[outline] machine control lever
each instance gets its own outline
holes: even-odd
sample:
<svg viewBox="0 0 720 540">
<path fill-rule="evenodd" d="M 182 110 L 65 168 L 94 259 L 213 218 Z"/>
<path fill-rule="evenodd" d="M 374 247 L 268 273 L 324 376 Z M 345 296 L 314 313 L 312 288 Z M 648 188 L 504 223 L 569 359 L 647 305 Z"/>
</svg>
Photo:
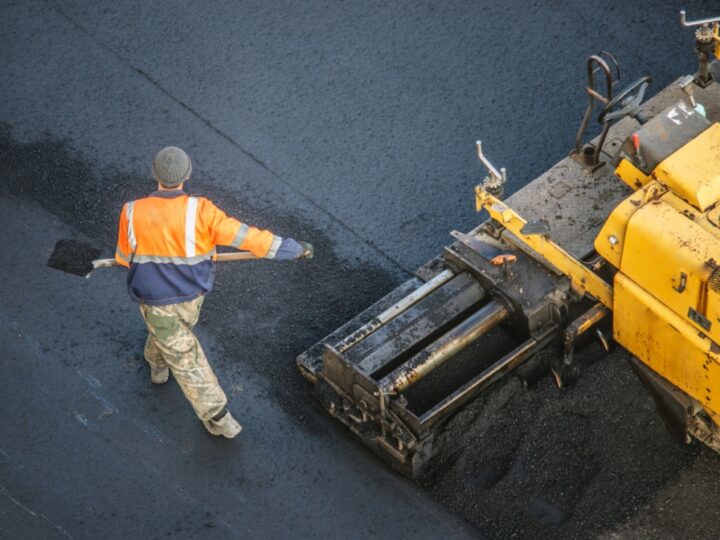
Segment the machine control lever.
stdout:
<svg viewBox="0 0 720 540">
<path fill-rule="evenodd" d="M 478 140 L 476 143 L 478 155 L 480 160 L 489 173 L 483 180 L 483 188 L 492 195 L 498 198 L 502 198 L 504 185 L 507 180 L 507 173 L 505 168 L 500 168 L 499 172 L 489 160 L 485 156 L 482 149 L 482 142 Z"/>
<path fill-rule="evenodd" d="M 683 28 L 687 28 L 699 26 L 704 26 L 715 23 L 720 22 L 720 16 L 703 19 L 692 21 L 688 21 L 686 15 L 686 11 L 682 9 L 679 13 L 679 17 L 680 23 Z"/>
<path fill-rule="evenodd" d="M 691 74 L 681 79 L 678 84 L 680 88 L 688 97 L 693 107 L 696 107 L 697 103 L 694 97 L 694 88 L 692 84 L 694 82 L 694 78 Z"/>
<path fill-rule="evenodd" d="M 698 103 L 695 99 L 694 94 L 695 85 L 693 83 L 695 82 L 695 78 L 693 75 L 689 75 L 680 80 L 679 86 L 684 93 L 688 96 L 690 103 L 694 110 L 703 116 L 707 118 L 707 113 L 705 108 L 702 104 Z"/>
<path fill-rule="evenodd" d="M 692 21 L 688 21 L 686 17 L 686 13 L 683 9 L 679 14 L 680 23 L 683 28 L 689 28 L 698 27 L 695 31 L 695 51 L 699 61 L 699 66 L 698 71 L 694 76 L 695 83 L 699 86 L 703 88 L 707 87 L 713 80 L 709 68 L 711 60 L 720 54 L 720 17 L 714 17 Z"/>
</svg>

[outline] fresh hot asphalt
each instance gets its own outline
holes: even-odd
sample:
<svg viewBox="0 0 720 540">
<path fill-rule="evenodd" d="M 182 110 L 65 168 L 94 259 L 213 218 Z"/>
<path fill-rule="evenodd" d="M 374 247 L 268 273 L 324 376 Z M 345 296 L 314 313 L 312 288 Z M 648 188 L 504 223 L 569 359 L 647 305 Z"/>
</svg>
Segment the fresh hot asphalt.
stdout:
<svg viewBox="0 0 720 540">
<path fill-rule="evenodd" d="M 115 3 L 30 0 L 0 4 L 0 56 L 3 78 L 0 106 L 2 265 L 0 316 L 3 337 L 0 439 L 0 533 L 12 537 L 235 537 L 388 536 L 472 536 L 478 534 L 411 483 L 397 477 L 324 416 L 294 368 L 294 356 L 395 286 L 448 242 L 448 230 L 473 228 L 472 187 L 483 175 L 473 151 L 479 137 L 496 165 L 508 167 L 512 192 L 567 154 L 583 110 L 584 56 L 609 48 L 621 61 L 625 83 L 650 72 L 656 90 L 695 67 L 691 32 L 678 29 L 674 7 L 664 2 L 472 2 L 313 2 Z M 317 243 L 319 256 L 311 263 L 241 263 L 219 269 L 217 292 L 208 300 L 199 332 L 245 430 L 237 441 L 216 441 L 205 434 L 175 385 L 151 389 L 141 358 L 144 333 L 138 312 L 125 296 L 121 271 L 98 272 L 88 281 L 44 267 L 57 238 L 87 239 L 110 252 L 120 205 L 149 191 L 148 163 L 154 152 L 167 143 L 186 147 L 196 163 L 191 192 L 205 194 L 247 221 Z M 691 17 L 711 15 L 711 2 L 686 3 Z"/>
</svg>

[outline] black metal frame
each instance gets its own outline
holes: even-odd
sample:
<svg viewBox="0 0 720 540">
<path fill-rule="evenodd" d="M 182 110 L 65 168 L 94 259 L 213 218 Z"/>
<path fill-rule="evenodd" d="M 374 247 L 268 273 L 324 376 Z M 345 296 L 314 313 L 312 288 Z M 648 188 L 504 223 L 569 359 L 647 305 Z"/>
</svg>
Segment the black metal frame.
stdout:
<svg viewBox="0 0 720 540">
<path fill-rule="evenodd" d="M 599 160 L 601 151 L 609 130 L 610 125 L 605 123 L 597 146 L 590 143 L 584 146 L 583 142 L 592 116 L 596 101 L 606 105 L 613 100 L 613 88 L 620 79 L 620 68 L 619 64 L 613 55 L 606 51 L 602 51 L 597 55 L 588 56 L 587 62 L 588 84 L 585 89 L 588 96 L 588 104 L 575 139 L 575 146 L 572 154 L 579 159 L 584 166 L 594 169 L 602 165 Z M 601 94 L 596 90 L 595 75 L 598 71 L 605 75 L 606 95 Z M 607 57 L 612 63 L 615 68 L 615 78 L 610 66 L 603 56 Z"/>
</svg>

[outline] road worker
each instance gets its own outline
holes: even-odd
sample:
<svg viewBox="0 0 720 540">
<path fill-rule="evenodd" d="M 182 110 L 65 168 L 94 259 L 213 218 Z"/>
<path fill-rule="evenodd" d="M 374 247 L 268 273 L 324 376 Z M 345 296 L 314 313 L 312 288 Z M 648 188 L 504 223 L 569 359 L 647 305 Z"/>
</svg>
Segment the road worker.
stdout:
<svg viewBox="0 0 720 540">
<path fill-rule="evenodd" d="M 206 198 L 190 196 L 183 191 L 184 183 L 189 179 L 192 168 L 191 159 L 182 149 L 170 146 L 159 151 L 152 162 L 152 172 L 158 188 L 147 197 L 126 203 L 121 211 L 116 256 L 117 263 L 128 268 L 127 283 L 130 296 L 138 305 L 149 332 L 144 349 L 144 357 L 150 368 L 152 383 L 165 384 L 170 371 L 208 431 L 214 435 L 233 438 L 243 429 L 227 409 L 227 399 L 192 329 L 198 320 L 205 295 L 211 291 L 214 280 L 216 245 L 230 246 L 267 259 L 283 260 L 312 257 L 313 249 L 310 244 L 280 237 L 268 231 L 257 229 L 228 216 Z"/>
</svg>

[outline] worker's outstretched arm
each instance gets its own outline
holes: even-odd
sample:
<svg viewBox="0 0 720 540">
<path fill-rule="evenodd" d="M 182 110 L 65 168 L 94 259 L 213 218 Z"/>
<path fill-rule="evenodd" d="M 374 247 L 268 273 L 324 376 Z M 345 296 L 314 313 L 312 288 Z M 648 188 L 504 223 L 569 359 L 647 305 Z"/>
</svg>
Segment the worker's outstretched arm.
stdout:
<svg viewBox="0 0 720 540">
<path fill-rule="evenodd" d="M 256 228 L 243 223 L 236 219 L 228 216 L 207 199 L 203 199 L 203 204 L 200 210 L 200 216 L 212 232 L 213 240 L 216 245 L 230 246 L 240 250 L 248 251 L 259 257 L 278 260 L 289 260 L 303 257 L 310 258 L 313 254 L 313 247 L 307 243 L 301 243 L 291 238 L 282 238 L 269 231 Z"/>
</svg>

